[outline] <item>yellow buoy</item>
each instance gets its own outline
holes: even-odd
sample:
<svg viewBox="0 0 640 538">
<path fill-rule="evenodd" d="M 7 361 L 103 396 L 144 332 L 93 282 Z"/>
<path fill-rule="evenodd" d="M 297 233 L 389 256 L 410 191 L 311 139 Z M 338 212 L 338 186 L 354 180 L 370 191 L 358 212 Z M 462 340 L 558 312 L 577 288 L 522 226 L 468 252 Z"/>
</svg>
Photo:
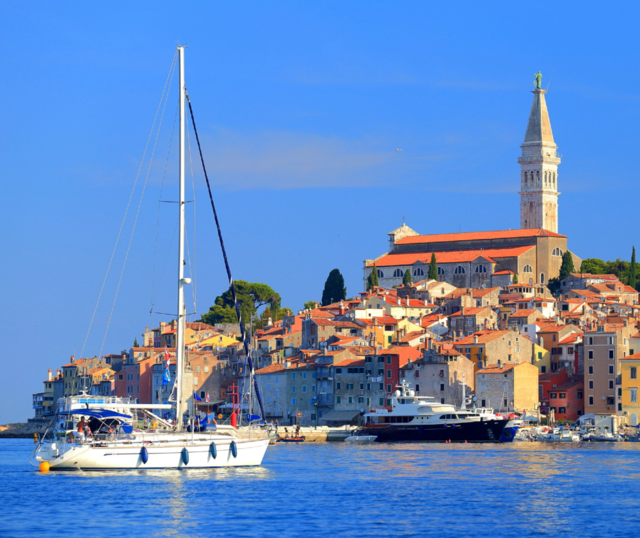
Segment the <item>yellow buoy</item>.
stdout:
<svg viewBox="0 0 640 538">
<path fill-rule="evenodd" d="M 47 462 L 42 462 L 39 464 L 39 468 L 40 472 L 44 473 L 48 473 L 50 469 L 50 464 Z"/>
</svg>

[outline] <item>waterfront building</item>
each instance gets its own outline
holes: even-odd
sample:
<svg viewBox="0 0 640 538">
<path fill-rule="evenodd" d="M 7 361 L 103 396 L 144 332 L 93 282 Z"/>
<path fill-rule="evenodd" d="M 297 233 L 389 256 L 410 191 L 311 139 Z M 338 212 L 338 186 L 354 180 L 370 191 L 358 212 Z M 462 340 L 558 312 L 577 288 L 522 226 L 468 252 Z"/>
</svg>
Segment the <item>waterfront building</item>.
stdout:
<svg viewBox="0 0 640 538">
<path fill-rule="evenodd" d="M 620 359 L 629 355 L 629 347 L 631 334 L 635 334 L 635 327 L 630 327 L 623 324 L 602 324 L 591 330 L 585 331 L 583 339 L 585 394 L 586 392 L 585 413 L 615 414 L 623 409 L 619 396 L 621 366 Z"/>
<path fill-rule="evenodd" d="M 267 421 L 273 422 L 277 420 L 279 424 L 284 424 L 283 419 L 288 408 L 287 403 L 287 382 L 284 364 L 275 363 L 260 369 L 255 372 L 256 377 L 262 394 Z"/>
<path fill-rule="evenodd" d="M 417 360 L 409 362 L 400 369 L 400 381 L 404 380 L 421 396 L 431 397 L 437 402 L 445 404 L 451 404 L 459 407 L 463 405 L 463 384 L 467 385 L 464 391 L 468 397 L 474 390 L 475 382 L 474 363 L 456 350 L 449 346 L 432 346 L 424 351 L 423 356 Z"/>
<path fill-rule="evenodd" d="M 282 418 L 291 425 L 297 424 L 303 426 L 308 426 L 314 424 L 316 419 L 316 396 L 317 392 L 316 377 L 317 364 L 313 363 L 297 362 L 285 364 L 285 374 L 288 399 L 286 402 L 286 415 Z"/>
<path fill-rule="evenodd" d="M 530 363 L 508 364 L 503 365 L 499 362 L 479 370 L 475 373 L 475 392 L 478 399 L 477 404 L 482 407 L 491 407 L 500 412 L 514 412 L 532 411 L 538 407 L 538 369 Z"/>
<path fill-rule="evenodd" d="M 640 384 L 638 374 L 640 370 L 640 353 L 636 353 L 620 359 L 621 379 L 621 394 L 620 401 L 622 414 L 627 417 L 627 423 L 632 426 L 636 426 L 639 424 L 640 410 L 640 403 L 638 395 Z"/>
</svg>

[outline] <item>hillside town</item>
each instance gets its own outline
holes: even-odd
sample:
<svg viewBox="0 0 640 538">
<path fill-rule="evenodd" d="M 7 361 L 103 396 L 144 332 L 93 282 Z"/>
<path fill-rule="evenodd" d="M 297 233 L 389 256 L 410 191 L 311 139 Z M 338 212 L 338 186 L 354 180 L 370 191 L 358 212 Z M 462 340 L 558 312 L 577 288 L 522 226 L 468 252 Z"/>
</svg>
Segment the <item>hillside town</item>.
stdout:
<svg viewBox="0 0 640 538">
<path fill-rule="evenodd" d="M 354 424 L 372 408 L 389 406 L 397 385 L 405 380 L 418 395 L 432 397 L 438 402 L 463 406 L 463 391 L 472 395 L 475 405 L 505 412 L 550 414 L 558 421 L 574 421 L 583 414 L 619 414 L 631 425 L 638 425 L 638 370 L 640 366 L 639 299 L 634 282 L 622 282 L 617 275 L 579 272 L 583 261 L 568 249 L 568 237 L 558 233 L 558 197 L 557 170 L 560 163 L 543 90 L 538 78 L 519 162 L 520 166 L 520 230 L 421 235 L 405 224 L 389 233 L 389 252 L 364 261 L 363 282 L 367 290 L 352 299 L 329 300 L 267 324 L 251 335 L 251 355 L 262 396 L 266 421 L 309 426 Z M 127 397 L 141 403 L 168 403 L 172 388 L 165 378 L 175 379 L 176 324 L 172 322 L 144 328 L 141 345 L 100 357 L 71 359 L 44 378 L 42 391 L 32 395 L 36 420 L 52 415 L 58 398 L 80 394 Z M 191 322 L 186 324 L 186 367 L 183 392 L 190 395 L 192 413 L 203 407 L 221 412 L 230 406 L 230 394 L 243 383 L 247 362 L 238 324 Z"/>
<path fill-rule="evenodd" d="M 636 426 L 640 412 L 638 400 L 638 374 L 640 347 L 638 293 L 612 275 L 572 274 L 561 281 L 563 293 L 554 299 L 544 285 L 514 284 L 489 288 L 457 288 L 443 281 L 425 280 L 388 289 L 377 287 L 356 298 L 301 311 L 256 331 L 252 338 L 252 348 L 267 421 L 289 424 L 338 426 L 357 422 L 359 416 L 372 408 L 388 406 L 398 383 L 405 379 L 421 395 L 461 407 L 463 384 L 479 406 L 489 406 L 500 412 L 553 412 L 557 420 L 573 421 L 585 413 L 621 414 L 627 416 L 628 423 Z M 142 333 L 142 345 L 101 357 L 71 359 L 43 380 L 43 391 L 32 396 L 36 419 L 51 415 L 58 398 L 82 393 L 128 397 L 140 403 L 167 403 L 170 385 L 162 385 L 168 355 L 171 370 L 175 351 L 175 323 L 161 324 Z M 246 361 L 236 325 L 213 326 L 196 322 L 187 324 L 187 363 L 185 381 L 198 405 L 225 406 L 229 400 L 230 387 L 241 384 Z"/>
</svg>

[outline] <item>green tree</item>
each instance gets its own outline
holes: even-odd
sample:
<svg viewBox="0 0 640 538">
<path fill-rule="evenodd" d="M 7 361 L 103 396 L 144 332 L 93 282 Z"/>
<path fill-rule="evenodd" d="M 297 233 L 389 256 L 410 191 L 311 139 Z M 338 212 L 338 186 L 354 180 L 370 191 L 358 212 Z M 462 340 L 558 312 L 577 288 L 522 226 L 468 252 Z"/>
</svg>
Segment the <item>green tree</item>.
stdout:
<svg viewBox="0 0 640 538">
<path fill-rule="evenodd" d="M 580 271 L 581 273 L 596 274 L 606 274 L 606 265 L 603 260 L 597 259 L 588 258 L 583 260 L 581 266 Z"/>
<path fill-rule="evenodd" d="M 627 284 L 632 288 L 636 289 L 636 268 L 635 249 L 635 245 L 632 248 L 632 253 L 630 266 L 628 279 Z"/>
<path fill-rule="evenodd" d="M 547 287 L 551 294 L 555 296 L 557 296 L 559 292 L 561 285 L 560 279 L 558 278 L 550 278 L 547 283 Z"/>
<path fill-rule="evenodd" d="M 306 301 L 303 306 L 305 310 L 307 309 L 311 310 L 315 308 L 315 301 Z"/>
<path fill-rule="evenodd" d="M 409 269 L 407 269 L 404 274 L 403 277 L 403 285 L 411 284 L 412 282 L 412 277 L 411 273 Z"/>
<path fill-rule="evenodd" d="M 379 286 L 378 275 L 378 271 L 374 262 L 371 272 L 368 277 L 367 280 L 367 291 L 369 291 Z"/>
<path fill-rule="evenodd" d="M 234 282 L 236 291 L 238 303 L 243 320 L 247 323 L 255 318 L 258 310 L 264 306 L 269 305 L 272 313 L 279 314 L 281 303 L 280 295 L 267 285 L 262 283 L 249 283 L 245 281 L 239 280 Z M 210 307 L 209 311 L 203 315 L 200 321 L 206 323 L 213 325 L 219 323 L 236 323 L 238 322 L 235 310 L 231 288 L 216 298 L 214 305 Z"/>
<path fill-rule="evenodd" d="M 326 281 L 322 295 L 322 305 L 325 306 L 337 302 L 346 298 L 346 288 L 344 284 L 344 279 L 339 270 L 334 268 L 330 273 Z"/>
<path fill-rule="evenodd" d="M 139 347 L 138 340 L 137 342 L 137 337 L 134 337 L 133 347 Z"/>
<path fill-rule="evenodd" d="M 514 273 L 512 281 L 513 284 L 517 284 L 518 282 L 518 277 L 517 273 Z"/>
<path fill-rule="evenodd" d="M 562 280 L 568 277 L 571 273 L 575 272 L 573 261 L 573 257 L 568 249 L 563 255 L 562 260 L 562 264 L 560 270 L 559 276 L 559 280 Z"/>
<path fill-rule="evenodd" d="M 429 279 L 438 281 L 438 276 L 436 258 L 434 253 L 432 253 L 431 259 L 429 267 L 428 276 Z"/>
</svg>

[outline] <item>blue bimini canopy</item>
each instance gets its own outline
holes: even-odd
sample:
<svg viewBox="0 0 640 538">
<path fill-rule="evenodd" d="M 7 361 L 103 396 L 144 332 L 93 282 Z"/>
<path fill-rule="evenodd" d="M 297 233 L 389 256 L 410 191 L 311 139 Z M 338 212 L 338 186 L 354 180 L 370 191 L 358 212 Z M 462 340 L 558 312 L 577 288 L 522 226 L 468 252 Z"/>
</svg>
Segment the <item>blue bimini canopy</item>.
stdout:
<svg viewBox="0 0 640 538">
<path fill-rule="evenodd" d="M 114 418 L 129 419 L 133 418 L 131 416 L 115 412 L 115 411 L 100 409 L 76 409 L 62 414 L 67 414 L 85 416 L 101 419 L 109 419 Z"/>
</svg>

